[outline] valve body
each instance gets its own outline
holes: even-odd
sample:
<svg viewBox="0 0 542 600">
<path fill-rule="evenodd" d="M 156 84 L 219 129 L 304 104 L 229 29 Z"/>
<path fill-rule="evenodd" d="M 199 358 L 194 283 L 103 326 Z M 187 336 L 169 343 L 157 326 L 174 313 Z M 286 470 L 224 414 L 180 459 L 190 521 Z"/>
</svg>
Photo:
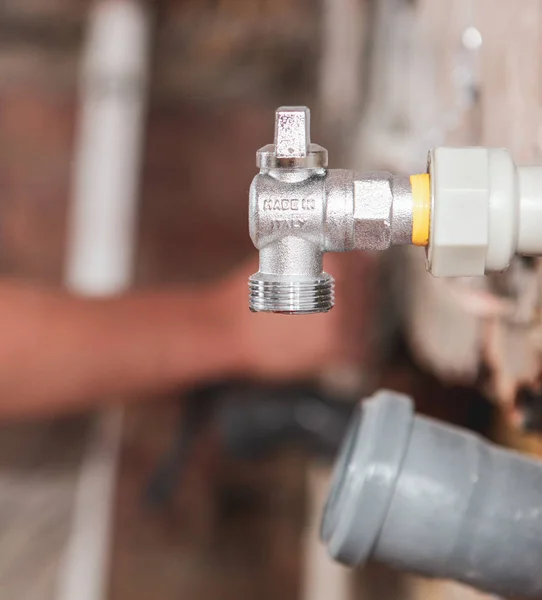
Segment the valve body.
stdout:
<svg viewBox="0 0 542 600">
<path fill-rule="evenodd" d="M 334 279 L 322 270 L 324 252 L 341 252 L 353 250 L 383 250 L 394 244 L 410 244 L 412 236 L 412 193 L 409 177 L 394 177 L 386 172 L 362 174 L 347 170 L 327 170 L 327 150 L 310 142 L 310 113 L 306 107 L 281 107 L 276 112 L 275 143 L 258 150 L 257 161 L 260 171 L 253 180 L 250 191 L 249 225 L 252 241 L 260 252 L 260 270 L 249 279 L 251 310 L 292 314 L 306 314 L 329 311 L 334 303 Z"/>
</svg>

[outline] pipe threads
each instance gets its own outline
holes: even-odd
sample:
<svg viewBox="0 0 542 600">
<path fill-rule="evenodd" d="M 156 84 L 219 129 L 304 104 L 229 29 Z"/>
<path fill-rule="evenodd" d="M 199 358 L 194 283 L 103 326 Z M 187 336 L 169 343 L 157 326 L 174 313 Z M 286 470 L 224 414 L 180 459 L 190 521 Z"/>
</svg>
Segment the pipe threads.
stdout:
<svg viewBox="0 0 542 600">
<path fill-rule="evenodd" d="M 249 307 L 252 312 L 271 312 L 285 314 L 310 314 L 326 312 L 334 306 L 334 279 L 326 273 L 322 273 L 321 277 L 306 281 L 269 280 L 261 278 L 261 272 L 252 276 L 249 280 Z"/>
</svg>

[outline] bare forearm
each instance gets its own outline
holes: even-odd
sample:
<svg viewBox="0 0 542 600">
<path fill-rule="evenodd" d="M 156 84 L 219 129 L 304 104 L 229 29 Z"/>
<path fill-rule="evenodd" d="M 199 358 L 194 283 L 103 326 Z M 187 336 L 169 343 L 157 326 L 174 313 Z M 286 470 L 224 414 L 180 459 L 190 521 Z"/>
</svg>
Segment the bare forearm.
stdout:
<svg viewBox="0 0 542 600">
<path fill-rule="evenodd" d="M 240 370 L 243 359 L 232 342 L 227 320 L 213 310 L 212 295 L 187 291 L 144 293 L 110 299 L 92 300 L 75 297 L 63 292 L 39 289 L 8 282 L 0 285 L 0 416 L 33 414 L 75 410 L 120 396 L 160 390 Z"/>
</svg>

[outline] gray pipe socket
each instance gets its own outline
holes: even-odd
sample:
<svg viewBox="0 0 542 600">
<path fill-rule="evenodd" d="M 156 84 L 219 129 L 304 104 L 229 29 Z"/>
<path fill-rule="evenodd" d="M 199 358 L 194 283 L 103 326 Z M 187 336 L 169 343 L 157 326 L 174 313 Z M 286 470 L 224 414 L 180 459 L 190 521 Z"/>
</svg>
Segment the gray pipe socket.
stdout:
<svg viewBox="0 0 542 600">
<path fill-rule="evenodd" d="M 322 536 L 332 558 L 349 565 L 359 565 L 371 558 L 394 567 L 426 576 L 457 580 L 488 592 L 507 596 L 542 597 L 542 463 L 514 452 L 499 448 L 471 433 L 429 418 L 414 415 L 412 402 L 407 396 L 382 390 L 358 407 L 338 459 L 322 523 Z"/>
</svg>

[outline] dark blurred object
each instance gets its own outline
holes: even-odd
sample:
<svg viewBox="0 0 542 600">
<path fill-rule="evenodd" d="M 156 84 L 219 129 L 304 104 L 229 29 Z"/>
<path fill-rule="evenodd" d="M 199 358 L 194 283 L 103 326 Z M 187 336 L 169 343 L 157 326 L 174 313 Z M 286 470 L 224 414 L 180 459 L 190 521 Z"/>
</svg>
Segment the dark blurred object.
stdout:
<svg viewBox="0 0 542 600">
<path fill-rule="evenodd" d="M 310 455 L 329 458 L 334 456 L 342 440 L 355 402 L 337 400 L 313 387 L 285 385 L 266 386 L 238 383 L 226 383 L 213 385 L 196 389 L 182 400 L 187 403 L 187 410 L 182 414 L 175 437 L 170 448 L 151 476 L 145 492 L 145 504 L 154 507 L 160 507 L 169 501 L 176 487 L 181 483 L 184 470 L 193 454 L 197 439 L 210 428 L 217 430 L 221 446 L 226 454 L 241 460 L 253 460 L 265 458 L 285 446 L 298 446 Z"/>
<path fill-rule="evenodd" d="M 542 432 L 542 389 L 533 389 L 525 386 L 520 388 L 517 394 L 515 410 L 517 417 L 518 424 L 521 430 L 527 432 Z"/>
</svg>

